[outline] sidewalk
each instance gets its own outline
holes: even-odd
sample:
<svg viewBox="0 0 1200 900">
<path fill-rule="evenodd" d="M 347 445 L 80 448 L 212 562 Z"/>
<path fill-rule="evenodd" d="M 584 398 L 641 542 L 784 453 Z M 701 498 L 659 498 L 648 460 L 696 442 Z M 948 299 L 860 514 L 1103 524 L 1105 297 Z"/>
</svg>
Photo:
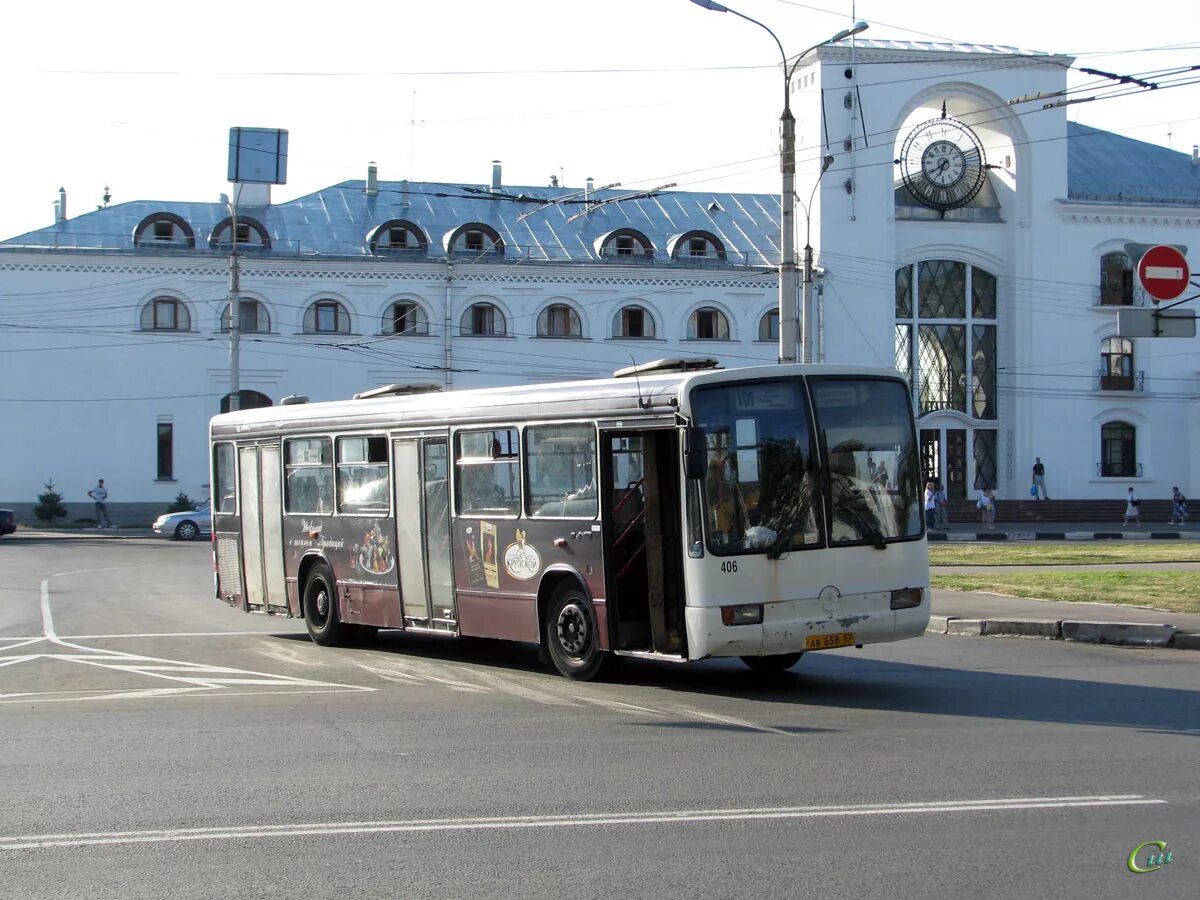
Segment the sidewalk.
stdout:
<svg viewBox="0 0 1200 900">
<path fill-rule="evenodd" d="M 947 530 L 933 530 L 928 533 L 929 542 L 950 541 L 1023 541 L 1046 540 L 1200 540 L 1200 522 L 1176 526 L 1161 522 L 1144 522 L 1140 525 L 1122 526 L 1119 520 L 1114 522 L 997 522 L 993 529 L 985 529 L 977 519 L 958 523 L 951 522 Z"/>
<path fill-rule="evenodd" d="M 932 633 L 980 636 L 1020 636 L 1128 646 L 1200 649 L 1200 614 L 1171 612 L 1126 605 L 1048 601 L 983 593 L 933 590 L 931 619 L 927 631 Z"/>
</svg>

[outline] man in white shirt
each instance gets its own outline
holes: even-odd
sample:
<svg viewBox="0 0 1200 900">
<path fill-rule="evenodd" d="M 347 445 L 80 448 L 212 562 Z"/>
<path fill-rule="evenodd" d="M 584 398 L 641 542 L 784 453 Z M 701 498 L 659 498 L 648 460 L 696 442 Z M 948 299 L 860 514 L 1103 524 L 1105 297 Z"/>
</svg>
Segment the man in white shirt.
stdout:
<svg viewBox="0 0 1200 900">
<path fill-rule="evenodd" d="M 94 500 L 97 523 L 97 527 L 108 528 L 115 528 L 108 514 L 106 502 L 108 496 L 108 492 L 104 485 L 104 479 L 99 479 L 97 485 L 88 491 L 88 496 Z"/>
</svg>

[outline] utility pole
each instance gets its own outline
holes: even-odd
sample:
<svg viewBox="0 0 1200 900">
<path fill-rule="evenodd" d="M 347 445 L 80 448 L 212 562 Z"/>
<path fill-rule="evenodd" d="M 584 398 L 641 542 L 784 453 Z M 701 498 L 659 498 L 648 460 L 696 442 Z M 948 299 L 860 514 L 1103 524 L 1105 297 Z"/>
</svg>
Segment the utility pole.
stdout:
<svg viewBox="0 0 1200 900">
<path fill-rule="evenodd" d="M 240 295 L 238 245 L 237 204 L 237 185 L 230 205 L 231 217 L 230 286 L 229 315 L 229 363 L 230 381 L 229 412 L 240 410 Z"/>
</svg>

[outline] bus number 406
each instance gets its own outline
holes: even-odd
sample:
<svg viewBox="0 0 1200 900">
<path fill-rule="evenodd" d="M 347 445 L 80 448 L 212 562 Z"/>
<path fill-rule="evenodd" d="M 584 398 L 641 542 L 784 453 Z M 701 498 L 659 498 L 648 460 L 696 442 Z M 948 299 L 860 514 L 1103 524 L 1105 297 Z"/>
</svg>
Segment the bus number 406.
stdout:
<svg viewBox="0 0 1200 900">
<path fill-rule="evenodd" d="M 728 573 L 732 574 L 737 572 L 737 561 L 725 561 L 721 563 L 721 571 L 724 573 Z"/>
</svg>

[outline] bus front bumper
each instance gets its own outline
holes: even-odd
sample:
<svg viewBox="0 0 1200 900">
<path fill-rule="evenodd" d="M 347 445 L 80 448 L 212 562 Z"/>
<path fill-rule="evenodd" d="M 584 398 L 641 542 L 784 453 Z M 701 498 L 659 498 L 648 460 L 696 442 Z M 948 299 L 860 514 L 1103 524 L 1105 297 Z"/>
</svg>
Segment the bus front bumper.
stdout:
<svg viewBox="0 0 1200 900">
<path fill-rule="evenodd" d="M 926 587 L 920 606 L 893 611 L 889 607 L 889 594 L 885 592 L 841 596 L 832 611 L 827 611 L 818 599 L 795 600 L 764 604 L 763 623 L 725 626 L 720 607 L 687 607 L 685 612 L 688 640 L 688 657 L 693 660 L 711 657 L 756 656 L 783 654 L 899 640 L 918 636 L 924 632 L 929 620 L 929 593 Z"/>
</svg>

